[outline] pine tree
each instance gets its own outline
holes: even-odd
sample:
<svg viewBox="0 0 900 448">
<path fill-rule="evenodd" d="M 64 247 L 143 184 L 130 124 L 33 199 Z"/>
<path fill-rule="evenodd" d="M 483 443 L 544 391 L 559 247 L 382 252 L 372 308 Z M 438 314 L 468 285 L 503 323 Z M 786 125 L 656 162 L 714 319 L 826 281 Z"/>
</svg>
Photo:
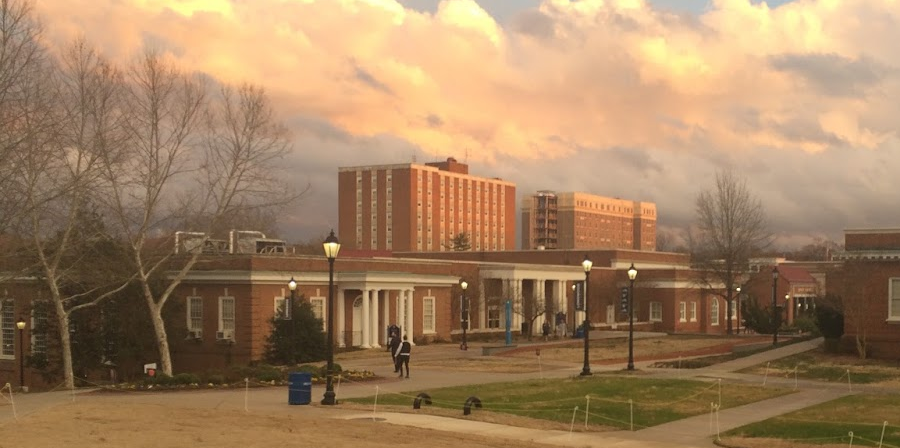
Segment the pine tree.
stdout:
<svg viewBox="0 0 900 448">
<path fill-rule="evenodd" d="M 291 365 L 326 360 L 326 338 L 323 328 L 322 320 L 316 317 L 311 306 L 301 295 L 295 302 L 293 308 L 293 319 L 284 321 L 278 314 L 270 321 L 272 331 L 266 339 L 265 355 L 266 361 L 272 364 Z"/>
</svg>

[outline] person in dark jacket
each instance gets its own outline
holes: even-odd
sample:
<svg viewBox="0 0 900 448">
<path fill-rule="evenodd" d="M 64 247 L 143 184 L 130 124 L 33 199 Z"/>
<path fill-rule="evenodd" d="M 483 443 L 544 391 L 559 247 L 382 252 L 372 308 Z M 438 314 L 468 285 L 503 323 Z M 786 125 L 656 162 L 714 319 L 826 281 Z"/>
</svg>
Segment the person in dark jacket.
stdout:
<svg viewBox="0 0 900 448">
<path fill-rule="evenodd" d="M 404 334 L 402 344 L 401 342 L 396 351 L 396 369 L 399 373 L 399 377 L 403 378 L 403 366 L 406 366 L 406 378 L 409 378 L 409 362 L 411 350 L 411 344 L 409 343 L 406 335 Z"/>
<path fill-rule="evenodd" d="M 392 358 L 392 362 L 395 368 L 394 373 L 398 373 L 397 354 L 399 348 L 401 344 L 400 336 L 395 332 L 391 332 L 389 344 L 389 349 L 391 353 Z"/>
</svg>

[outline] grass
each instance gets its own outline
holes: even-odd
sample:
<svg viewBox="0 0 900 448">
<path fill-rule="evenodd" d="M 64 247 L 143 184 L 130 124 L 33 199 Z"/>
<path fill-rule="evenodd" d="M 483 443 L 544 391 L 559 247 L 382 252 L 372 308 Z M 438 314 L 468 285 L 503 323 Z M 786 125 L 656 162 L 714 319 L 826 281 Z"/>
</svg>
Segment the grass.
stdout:
<svg viewBox="0 0 900 448">
<path fill-rule="evenodd" d="M 796 368 L 798 378 L 834 382 L 842 381 L 846 382 L 849 370 L 851 384 L 870 384 L 900 379 L 900 369 L 883 362 L 872 360 L 862 361 L 853 357 L 827 354 L 820 350 L 787 357 L 768 363 L 769 374 L 792 374 Z M 764 374 L 767 365 L 758 365 L 739 371 L 745 373 Z"/>
<path fill-rule="evenodd" d="M 432 398 L 433 406 L 461 410 L 468 397 L 475 396 L 481 400 L 483 408 L 475 412 L 493 412 L 566 423 L 572 421 L 574 408 L 578 406 L 577 421 L 584 423 L 584 411 L 587 405 L 586 396 L 590 396 L 588 424 L 593 425 L 595 430 L 604 427 L 626 429 L 630 428 L 631 399 L 634 405 L 634 429 L 640 429 L 709 412 L 710 404 L 719 400 L 719 385 L 715 383 L 687 380 L 671 380 L 605 376 L 600 375 L 587 378 L 536 380 L 444 388 L 427 392 Z M 786 390 L 739 385 L 721 384 L 722 409 L 783 395 Z M 378 405 L 410 407 L 414 398 L 420 392 L 413 392 L 408 395 L 395 394 L 378 397 Z M 373 404 L 374 397 L 346 400 L 363 404 Z"/>
<path fill-rule="evenodd" d="M 889 424 L 885 429 L 883 447 L 900 446 L 900 427 L 897 423 L 899 418 L 897 401 L 899 396 L 892 395 L 867 395 L 849 396 L 735 429 L 725 433 L 724 437 L 767 438 L 783 439 L 805 444 L 848 443 L 850 430 L 854 435 L 853 446 L 878 446 L 881 437 L 882 425 L 886 420 Z"/>
</svg>

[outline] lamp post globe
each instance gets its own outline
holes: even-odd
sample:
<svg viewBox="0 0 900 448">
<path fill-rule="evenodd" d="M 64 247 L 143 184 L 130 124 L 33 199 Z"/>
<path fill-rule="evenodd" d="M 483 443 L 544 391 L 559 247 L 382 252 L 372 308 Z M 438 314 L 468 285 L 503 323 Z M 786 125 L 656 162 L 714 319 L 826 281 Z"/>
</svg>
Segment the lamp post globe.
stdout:
<svg viewBox="0 0 900 448">
<path fill-rule="evenodd" d="M 460 280 L 460 286 L 463 292 L 460 306 L 461 308 L 461 316 L 462 338 L 460 349 L 464 351 L 467 350 L 467 331 L 469 315 L 467 299 L 467 291 L 468 283 L 464 280 Z"/>
<path fill-rule="evenodd" d="M 627 370 L 631 371 L 634 370 L 633 332 L 634 314 L 633 308 L 634 294 L 634 283 L 638 272 L 633 263 L 632 263 L 627 273 L 630 283 L 629 291 L 628 310 L 629 318 L 628 359 Z"/>
<path fill-rule="evenodd" d="M 588 293 L 590 272 L 592 267 L 592 262 L 586 255 L 582 263 L 582 265 L 585 275 L 585 281 L 583 290 L 584 298 L 584 310 L 585 316 L 583 324 L 584 350 L 583 371 L 579 374 L 582 376 L 589 376 L 592 374 L 590 369 L 589 352 L 590 315 L 589 314 L 589 297 Z"/>
<path fill-rule="evenodd" d="M 340 248 L 340 243 L 333 230 L 330 233 L 323 243 L 324 252 L 329 264 L 329 280 L 328 299 L 327 322 L 326 353 L 327 358 L 326 385 L 326 389 L 321 404 L 326 405 L 336 405 L 335 394 L 333 385 L 334 363 L 334 336 L 333 332 L 334 322 L 334 262 L 338 255 Z"/>
</svg>

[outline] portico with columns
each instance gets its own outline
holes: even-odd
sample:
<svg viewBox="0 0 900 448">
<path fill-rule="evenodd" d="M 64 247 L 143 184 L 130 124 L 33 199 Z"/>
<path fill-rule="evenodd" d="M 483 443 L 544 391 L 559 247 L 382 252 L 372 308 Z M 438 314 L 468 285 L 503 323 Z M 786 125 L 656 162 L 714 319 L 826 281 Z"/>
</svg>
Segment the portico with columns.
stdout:
<svg viewBox="0 0 900 448">
<path fill-rule="evenodd" d="M 414 346 L 416 338 L 437 336 L 440 332 L 439 323 L 449 318 L 445 310 L 449 308 L 450 288 L 458 283 L 459 277 L 440 275 L 419 275 L 400 272 L 352 273 L 337 275 L 335 285 L 335 336 L 339 347 L 381 348 L 387 344 L 387 327 L 392 324 L 399 326 L 403 335 L 407 335 Z"/>
<path fill-rule="evenodd" d="M 584 273 L 581 267 L 549 265 L 519 264 L 497 264 L 483 264 L 480 269 L 478 307 L 473 302 L 469 308 L 478 316 L 473 318 L 473 327 L 468 330 L 474 333 L 482 332 L 505 331 L 505 302 L 509 299 L 512 309 L 510 327 L 512 331 L 521 331 L 523 323 L 529 323 L 530 327 L 528 331 L 534 334 L 540 334 L 541 328 L 546 319 L 550 319 L 551 328 L 556 329 L 556 324 L 552 316 L 558 312 L 564 313 L 568 324 L 584 321 L 584 311 L 575 312 L 570 287 L 573 282 L 584 281 Z M 459 333 L 460 329 L 454 327 L 453 334 Z"/>
</svg>

